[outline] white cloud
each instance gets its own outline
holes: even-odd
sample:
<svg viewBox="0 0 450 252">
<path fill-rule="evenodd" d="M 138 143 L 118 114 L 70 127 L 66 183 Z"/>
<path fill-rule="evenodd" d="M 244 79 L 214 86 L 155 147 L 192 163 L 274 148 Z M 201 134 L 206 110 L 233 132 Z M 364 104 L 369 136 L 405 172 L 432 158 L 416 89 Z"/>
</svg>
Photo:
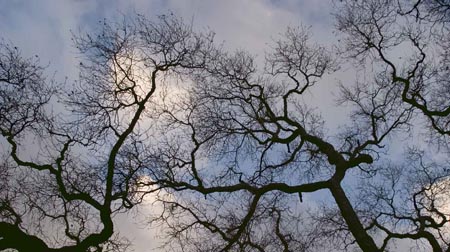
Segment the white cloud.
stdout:
<svg viewBox="0 0 450 252">
<path fill-rule="evenodd" d="M 113 1 L 60 1 L 52 0 L 34 1 L 19 0 L 7 2 L 3 1 L 3 7 L 0 13 L 0 36 L 11 41 L 23 50 L 25 55 L 40 55 L 44 64 L 51 61 L 50 70 L 58 72 L 57 78 L 69 77 L 69 81 L 77 76 L 77 65 L 76 50 L 72 47 L 71 38 L 71 31 L 76 32 L 80 29 L 86 31 L 94 28 L 98 20 L 105 18 L 112 18 L 135 11 L 150 17 L 172 11 L 188 20 L 193 18 L 195 28 L 200 29 L 210 28 L 216 32 L 218 41 L 225 41 L 227 47 L 250 50 L 254 54 L 263 56 L 268 44 L 289 26 L 297 26 L 302 23 L 318 27 L 316 37 L 320 39 L 330 38 L 331 30 L 327 1 L 316 1 L 312 0 L 304 1 L 300 4 L 295 0 L 283 1 L 234 0 L 220 1 L 193 0 L 189 1 L 175 0 L 141 0 L 127 1 L 123 0 Z M 132 214 L 120 216 L 116 221 L 118 230 L 133 241 L 134 247 L 137 252 L 151 251 L 159 245 L 155 238 L 158 233 L 141 225 L 143 219 L 137 218 Z M 153 211 L 152 207 L 140 207 L 141 216 Z"/>
</svg>

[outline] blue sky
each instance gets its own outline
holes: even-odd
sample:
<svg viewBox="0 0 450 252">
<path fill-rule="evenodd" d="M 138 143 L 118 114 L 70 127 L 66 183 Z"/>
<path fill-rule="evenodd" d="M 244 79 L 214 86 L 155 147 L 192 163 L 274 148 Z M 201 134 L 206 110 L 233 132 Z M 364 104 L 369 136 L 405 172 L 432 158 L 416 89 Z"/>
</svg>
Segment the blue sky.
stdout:
<svg viewBox="0 0 450 252">
<path fill-rule="evenodd" d="M 102 0 L 95 1 L 80 0 L 0 0 L 0 38 L 8 40 L 19 47 L 25 55 L 31 55 L 38 54 L 44 62 L 50 62 L 52 69 L 57 70 L 61 77 L 66 76 L 72 77 L 75 70 L 73 62 L 76 53 L 71 42 L 72 33 L 85 32 L 95 28 L 99 21 L 105 18 L 112 20 L 120 18 L 122 14 L 137 12 L 148 16 L 152 16 L 166 13 L 170 11 L 187 19 L 193 19 L 195 27 L 201 29 L 209 28 L 216 31 L 218 41 L 225 41 L 230 47 L 248 49 L 260 55 L 272 37 L 283 31 L 287 25 L 296 26 L 300 24 L 313 25 L 316 35 L 323 36 L 330 36 L 332 20 L 329 14 L 329 1 L 257 0 L 240 1 L 236 0 L 219 1 L 193 0 Z"/>
<path fill-rule="evenodd" d="M 55 73 L 55 78 L 60 82 L 67 76 L 69 83 L 77 78 L 78 54 L 72 45 L 71 38 L 73 33 L 88 32 L 96 28 L 97 23 L 103 19 L 114 20 L 122 17 L 122 15 L 136 12 L 150 17 L 171 12 L 188 20 L 193 19 L 195 29 L 214 29 L 218 41 L 225 41 L 225 45 L 230 48 L 245 49 L 256 55 L 263 56 L 268 44 L 288 27 L 302 25 L 311 26 L 316 39 L 320 42 L 329 43 L 332 36 L 332 18 L 330 14 L 331 1 L 321 0 L 306 0 L 302 1 L 288 0 L 210 0 L 101 0 L 97 1 L 81 0 L 0 0 L 0 37 L 20 48 L 25 57 L 39 55 L 43 64 L 49 64 L 48 74 Z M 133 242 L 137 252 L 150 251 L 158 245 L 155 232 L 135 223 L 143 221 L 144 215 L 136 219 L 134 214 L 118 218 L 119 229 L 122 233 L 126 233 Z M 140 210 L 144 212 L 150 211 L 144 207 Z"/>
<path fill-rule="evenodd" d="M 102 20 L 119 21 L 125 16 L 135 13 L 142 14 L 150 18 L 171 12 L 188 20 L 193 20 L 194 28 L 198 30 L 210 29 L 216 32 L 216 39 L 219 43 L 224 40 L 225 46 L 231 50 L 240 49 L 248 50 L 262 61 L 265 51 L 270 49 L 269 44 L 283 33 L 287 26 L 311 26 L 314 40 L 322 44 L 332 45 L 336 40 L 333 34 L 332 0 L 0 0 L 0 38 L 17 46 L 26 58 L 39 54 L 42 65 L 49 65 L 47 75 L 54 75 L 57 82 L 62 84 L 67 76 L 67 82 L 71 83 L 77 79 L 80 57 L 71 41 L 73 34 L 88 33 L 96 29 Z M 356 75 L 352 65 L 348 64 L 332 76 L 324 78 L 319 84 L 312 87 L 306 102 L 313 107 L 317 106 L 327 122 L 327 136 L 331 136 L 340 125 L 348 120 L 346 108 L 338 108 L 335 104 L 337 78 L 346 84 L 351 84 Z M 159 231 L 145 225 L 145 218 L 155 210 L 152 206 L 142 206 L 128 215 L 121 215 L 116 219 L 118 230 L 132 241 L 136 252 L 157 251 L 156 247 L 160 244 L 156 237 Z M 394 157 L 403 150 L 406 142 L 398 140 L 388 144 L 390 156 Z M 348 175 L 346 182 L 355 182 Z M 306 202 L 313 197 L 305 195 Z M 423 141 L 419 135 L 417 141 Z"/>
</svg>

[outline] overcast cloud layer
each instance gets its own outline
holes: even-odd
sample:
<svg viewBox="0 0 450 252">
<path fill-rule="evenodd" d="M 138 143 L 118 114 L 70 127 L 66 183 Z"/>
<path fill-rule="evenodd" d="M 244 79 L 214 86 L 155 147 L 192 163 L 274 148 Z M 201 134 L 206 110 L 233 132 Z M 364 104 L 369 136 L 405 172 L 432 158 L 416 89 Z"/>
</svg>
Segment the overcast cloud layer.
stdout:
<svg viewBox="0 0 450 252">
<path fill-rule="evenodd" d="M 196 29 L 211 29 L 215 31 L 217 40 L 225 42 L 226 47 L 233 48 L 245 49 L 261 57 L 268 48 L 267 44 L 285 30 L 287 26 L 297 26 L 302 24 L 311 27 L 317 41 L 329 42 L 332 37 L 331 32 L 333 19 L 330 15 L 330 1 L 322 0 L 305 0 L 301 1 L 291 0 L 224 0 L 220 1 L 190 0 L 95 0 L 0 0 L 0 37 L 20 48 L 25 56 L 39 55 L 43 64 L 49 64 L 49 74 L 56 73 L 56 79 L 62 82 L 66 76 L 69 82 L 73 81 L 77 75 L 77 55 L 71 41 L 72 33 L 87 32 L 95 28 L 99 21 L 105 19 L 114 20 L 130 13 L 136 12 L 150 17 L 171 12 L 193 22 Z M 122 216 L 118 221 L 122 233 L 126 234 L 134 242 L 136 252 L 152 251 L 158 244 L 155 237 L 155 232 L 150 231 L 141 224 L 137 225 L 144 218 L 134 219 L 134 215 L 130 214 L 126 217 Z M 142 214 L 150 208 L 141 208 Z"/>
</svg>

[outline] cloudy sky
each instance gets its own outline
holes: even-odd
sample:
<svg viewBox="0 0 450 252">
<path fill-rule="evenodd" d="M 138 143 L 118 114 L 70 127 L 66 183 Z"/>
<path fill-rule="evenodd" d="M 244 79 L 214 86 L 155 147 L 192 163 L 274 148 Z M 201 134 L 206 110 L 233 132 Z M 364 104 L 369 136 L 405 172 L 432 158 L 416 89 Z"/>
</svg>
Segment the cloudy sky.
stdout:
<svg viewBox="0 0 450 252">
<path fill-rule="evenodd" d="M 171 12 L 193 22 L 196 29 L 204 29 L 208 28 L 214 30 L 218 41 L 224 41 L 227 47 L 232 48 L 246 49 L 254 54 L 262 56 L 268 44 L 289 26 L 307 25 L 311 27 L 317 41 L 327 43 L 333 40 L 332 32 L 333 22 L 330 12 L 331 1 L 324 0 L 183 0 L 30 0 L 0 0 L 0 37 L 20 48 L 25 56 L 39 55 L 43 64 L 49 64 L 49 73 L 55 73 L 56 79 L 62 81 L 66 76 L 70 82 L 77 77 L 77 54 L 72 44 L 71 39 L 73 33 L 88 32 L 96 28 L 98 22 L 105 19 L 114 20 L 130 13 L 136 12 L 150 17 Z M 118 221 L 122 233 L 126 233 L 135 245 L 135 250 L 139 252 L 150 251 L 157 246 L 155 232 L 150 231 L 143 226 L 136 224 L 142 221 L 142 217 L 135 219 L 132 213 L 127 217 L 122 216 Z M 147 211 L 143 207 L 141 211 Z"/>
<path fill-rule="evenodd" d="M 150 17 L 172 12 L 189 20 L 193 19 L 194 25 L 197 29 L 209 28 L 217 32 L 217 41 L 225 41 L 228 47 L 247 49 L 254 53 L 261 54 L 271 40 L 284 31 L 287 26 L 295 26 L 302 25 L 312 26 L 315 36 L 327 40 L 331 37 L 332 19 L 330 15 L 330 1 L 326 0 L 321 1 L 307 0 L 298 1 L 292 0 L 249 0 L 245 1 L 235 0 L 220 1 L 194 0 L 100 0 L 96 1 L 86 0 L 39 0 L 34 1 L 20 0 L 0 0 L 0 36 L 18 46 L 27 55 L 37 54 L 46 62 L 50 62 L 52 67 L 62 76 L 72 76 L 75 71 L 76 51 L 72 46 L 71 38 L 73 33 L 86 32 L 96 28 L 98 22 L 104 19 L 113 20 L 127 14 L 136 12 Z"/>
</svg>

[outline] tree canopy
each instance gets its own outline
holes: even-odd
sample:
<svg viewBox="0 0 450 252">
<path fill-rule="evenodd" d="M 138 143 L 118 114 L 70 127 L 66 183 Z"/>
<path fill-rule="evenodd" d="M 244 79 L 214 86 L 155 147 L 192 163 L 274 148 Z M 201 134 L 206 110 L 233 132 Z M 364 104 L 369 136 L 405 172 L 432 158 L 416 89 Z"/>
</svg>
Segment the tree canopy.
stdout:
<svg viewBox="0 0 450 252">
<path fill-rule="evenodd" d="M 450 2 L 442 0 L 344 0 L 335 2 L 336 44 L 313 42 L 311 29 L 304 27 L 290 27 L 271 45 L 262 65 L 257 64 L 257 58 L 244 50 L 230 52 L 214 40 L 214 31 L 199 31 L 176 15 L 170 14 L 153 19 L 137 14 L 118 23 L 105 19 L 93 33 L 75 35 L 73 41 L 80 54 L 79 79 L 73 83 L 61 83 L 47 75 L 38 57 L 25 58 L 17 47 L 4 41 L 0 43 L 0 128 L 2 148 L 0 166 L 0 250 L 48 252 L 126 251 L 130 248 L 126 238 L 116 233 L 113 220 L 117 213 L 126 212 L 149 198 L 162 206 L 162 211 L 152 217 L 151 222 L 161 223 L 167 239 L 165 249 L 172 251 L 322 251 L 326 250 L 395 251 L 404 245 L 419 251 L 450 251 L 449 222 L 450 214 L 449 151 L 450 123 L 449 42 Z M 336 106 L 345 110 L 344 123 L 329 130 L 326 125 L 336 123 L 321 115 L 321 106 L 313 106 L 307 102 L 321 84 L 336 88 Z M 356 81 L 337 80 L 332 76 L 351 66 Z M 319 191 L 326 200 L 321 204 L 307 195 Z M 404 148 L 400 156 L 392 156 L 394 148 Z"/>
</svg>

